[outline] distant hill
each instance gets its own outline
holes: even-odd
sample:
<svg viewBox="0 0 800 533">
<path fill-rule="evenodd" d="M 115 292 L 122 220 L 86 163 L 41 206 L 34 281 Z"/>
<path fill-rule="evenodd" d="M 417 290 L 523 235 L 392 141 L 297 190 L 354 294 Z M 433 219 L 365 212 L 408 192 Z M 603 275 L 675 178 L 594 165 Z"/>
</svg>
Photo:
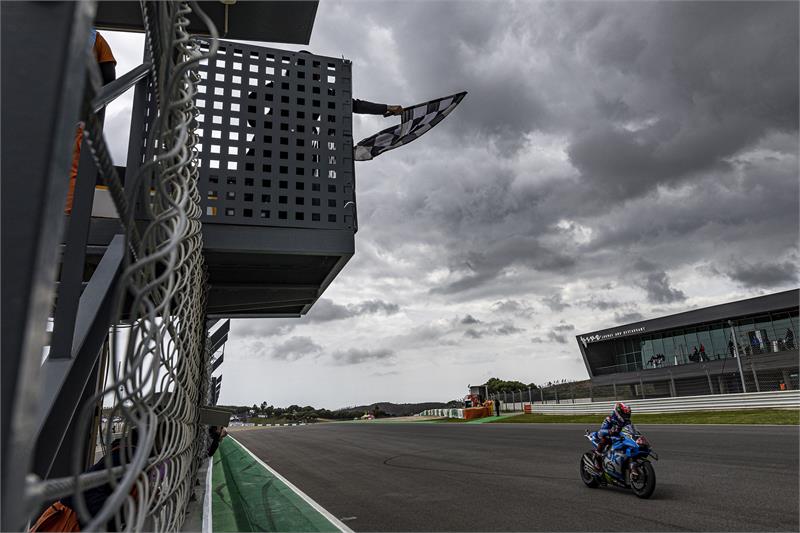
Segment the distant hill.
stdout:
<svg viewBox="0 0 800 533">
<path fill-rule="evenodd" d="M 421 412 L 428 409 L 443 408 L 447 407 L 447 403 L 441 402 L 405 403 L 399 404 L 389 402 L 380 402 L 372 404 L 351 407 L 347 407 L 336 411 L 361 412 L 370 412 L 377 409 L 391 416 L 410 416 Z"/>
</svg>

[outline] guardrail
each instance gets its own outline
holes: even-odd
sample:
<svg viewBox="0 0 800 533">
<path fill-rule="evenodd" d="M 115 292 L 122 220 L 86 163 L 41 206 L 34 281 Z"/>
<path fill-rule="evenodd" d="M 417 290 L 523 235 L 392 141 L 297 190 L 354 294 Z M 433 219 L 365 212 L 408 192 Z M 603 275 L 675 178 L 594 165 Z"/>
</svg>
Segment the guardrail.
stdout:
<svg viewBox="0 0 800 533">
<path fill-rule="evenodd" d="M 419 416 L 432 416 L 452 418 L 464 418 L 464 410 L 456 408 L 439 408 L 437 409 L 429 409 L 419 413 Z"/>
<path fill-rule="evenodd" d="M 624 402 L 631 406 L 635 413 L 649 413 L 664 412 L 775 408 L 800 408 L 800 389 L 789 391 L 777 391 L 716 395 L 695 396 L 630 400 Z M 603 401 L 588 403 L 541 404 L 533 403 L 532 408 L 533 413 L 552 414 L 601 414 L 610 412 L 615 405 L 616 401 Z M 517 404 L 508 406 L 514 411 L 523 411 L 524 403 L 517 402 Z"/>
</svg>

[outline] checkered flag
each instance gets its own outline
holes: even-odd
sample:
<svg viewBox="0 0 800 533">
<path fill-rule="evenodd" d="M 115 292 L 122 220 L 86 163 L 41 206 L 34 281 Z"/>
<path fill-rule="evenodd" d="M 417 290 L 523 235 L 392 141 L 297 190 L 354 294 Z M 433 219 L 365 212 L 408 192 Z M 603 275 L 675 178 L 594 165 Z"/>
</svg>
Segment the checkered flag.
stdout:
<svg viewBox="0 0 800 533">
<path fill-rule="evenodd" d="M 402 120 L 400 124 L 382 131 L 359 142 L 354 149 L 354 160 L 359 161 L 370 160 L 382 153 L 406 144 L 418 138 L 431 129 L 448 115 L 463 99 L 468 92 L 464 91 L 453 95 L 433 100 L 404 109 L 402 113 Z"/>
</svg>

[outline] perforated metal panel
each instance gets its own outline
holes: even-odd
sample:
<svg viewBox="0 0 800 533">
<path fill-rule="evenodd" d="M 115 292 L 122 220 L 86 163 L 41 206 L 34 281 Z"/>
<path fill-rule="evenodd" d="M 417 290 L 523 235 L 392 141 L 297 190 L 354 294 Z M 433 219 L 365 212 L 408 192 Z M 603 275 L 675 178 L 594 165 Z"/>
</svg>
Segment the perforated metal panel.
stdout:
<svg viewBox="0 0 800 533">
<path fill-rule="evenodd" d="M 204 223 L 356 230 L 355 189 L 353 166 L 351 64 L 346 60 L 221 41 L 216 59 L 203 62 L 199 68 L 202 79 L 196 101 L 199 111 L 200 190 L 202 195 Z"/>
</svg>

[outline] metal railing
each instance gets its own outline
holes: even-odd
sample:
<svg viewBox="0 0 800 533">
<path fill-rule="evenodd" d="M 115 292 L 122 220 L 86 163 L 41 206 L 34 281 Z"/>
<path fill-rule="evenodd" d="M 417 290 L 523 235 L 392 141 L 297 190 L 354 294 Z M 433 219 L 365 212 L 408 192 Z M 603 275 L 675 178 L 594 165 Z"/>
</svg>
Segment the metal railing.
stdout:
<svg viewBox="0 0 800 533">
<path fill-rule="evenodd" d="M 657 380 L 647 380 L 644 371 L 639 374 L 639 381 L 632 383 L 628 380 L 601 385 L 594 384 L 589 380 L 559 383 L 519 390 L 490 393 L 489 398 L 500 400 L 502 412 L 520 411 L 524 403 L 539 405 L 562 405 L 585 404 L 600 401 L 631 401 L 640 399 L 671 398 L 708 395 L 728 395 L 746 392 L 792 391 L 800 389 L 800 379 L 797 368 L 767 369 L 756 369 L 757 357 L 743 357 L 743 373 L 739 374 L 735 360 L 728 361 L 729 365 L 712 373 L 707 370 L 702 374 L 690 376 L 662 376 Z"/>
<path fill-rule="evenodd" d="M 636 413 L 678 412 L 683 411 L 702 411 L 775 408 L 796 409 L 800 408 L 800 389 L 791 391 L 775 391 L 755 393 L 746 393 L 719 395 L 690 396 L 674 398 L 633 399 L 626 401 Z M 607 414 L 613 409 L 615 401 L 601 401 L 588 403 L 534 404 L 532 409 L 533 413 L 558 414 Z"/>
</svg>

